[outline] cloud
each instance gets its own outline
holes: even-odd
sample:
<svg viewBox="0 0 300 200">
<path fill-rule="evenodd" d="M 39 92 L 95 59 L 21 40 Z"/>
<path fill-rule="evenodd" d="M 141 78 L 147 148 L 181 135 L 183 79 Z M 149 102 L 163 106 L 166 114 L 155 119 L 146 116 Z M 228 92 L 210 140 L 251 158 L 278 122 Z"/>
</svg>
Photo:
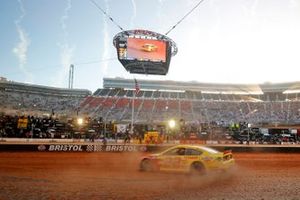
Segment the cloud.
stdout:
<svg viewBox="0 0 300 200">
<path fill-rule="evenodd" d="M 259 2 L 260 1 L 256 0 L 254 1 L 253 2 L 253 3 L 251 7 L 251 14 L 252 16 L 256 16 L 257 12 L 257 7 Z"/>
<path fill-rule="evenodd" d="M 72 63 L 73 54 L 74 48 L 70 47 L 69 44 L 65 43 L 66 44 L 59 44 L 61 50 L 60 56 L 60 60 L 62 67 L 62 68 L 58 75 L 54 81 L 55 81 L 55 85 L 62 87 L 66 87 L 66 81 L 68 78 L 68 72 L 69 68 Z"/>
<path fill-rule="evenodd" d="M 158 32 L 164 33 L 169 29 L 170 29 L 173 22 L 172 21 L 169 17 L 170 17 L 170 13 L 168 13 L 168 9 L 164 10 L 163 9 L 165 5 L 166 0 L 158 0 L 156 15 L 156 18 L 161 22 L 156 24 L 156 27 L 150 27 L 150 29 L 153 29 Z M 165 7 L 168 8 L 168 7 L 169 6 Z"/>
<path fill-rule="evenodd" d="M 59 73 L 55 81 L 55 85 L 62 86 L 60 87 L 66 86 L 66 81 L 68 77 L 68 72 L 69 68 L 72 63 L 73 54 L 74 50 L 74 47 L 70 46 L 69 42 L 68 41 L 69 34 L 68 33 L 66 21 L 67 21 L 69 17 L 69 13 L 72 7 L 72 3 L 71 0 L 67 0 L 67 4 L 64 10 L 64 12 L 61 18 L 60 17 L 60 22 L 63 33 L 63 42 L 58 44 L 58 45 L 60 48 L 60 60 L 62 67 L 61 71 Z"/>
<path fill-rule="evenodd" d="M 295 8 L 299 6 L 299 2 L 298 2 L 295 0 L 290 0 L 289 3 L 289 7 L 291 8 Z"/>
<path fill-rule="evenodd" d="M 24 70 L 25 70 L 25 65 L 27 62 L 27 54 L 28 46 L 30 45 L 30 41 L 26 33 L 19 24 L 18 26 L 17 24 L 17 30 L 19 37 L 20 40 L 16 47 L 13 50 L 14 54 L 15 53 L 19 60 L 20 67 Z"/>
<path fill-rule="evenodd" d="M 27 61 L 27 54 L 28 48 L 30 44 L 30 40 L 25 30 L 22 28 L 21 23 L 26 14 L 25 8 L 24 8 L 22 0 L 18 0 L 19 6 L 20 6 L 21 14 L 17 20 L 15 20 L 15 23 L 17 31 L 19 36 L 19 40 L 20 40 L 17 45 L 13 48 L 13 52 L 17 57 L 19 61 L 19 66 L 20 70 L 24 73 L 25 77 L 25 82 L 32 82 L 32 74 L 28 72 L 29 71 L 25 68 Z"/>
<path fill-rule="evenodd" d="M 66 43 L 66 41 L 68 36 L 68 32 L 66 26 L 66 21 L 69 17 L 69 11 L 70 11 L 72 7 L 71 0 L 67 0 L 67 4 L 64 10 L 64 15 L 61 17 L 60 22 L 61 20 L 61 25 L 64 35 L 64 39 Z"/>
<path fill-rule="evenodd" d="M 130 20 L 130 27 L 132 30 L 132 26 L 133 27 L 137 12 L 136 5 L 136 4 L 135 0 L 131 0 L 131 1 L 133 8 L 133 14 Z"/>
<path fill-rule="evenodd" d="M 159 4 L 161 4 L 161 5 L 165 2 L 167 1 L 165 0 L 158 0 Z"/>
</svg>

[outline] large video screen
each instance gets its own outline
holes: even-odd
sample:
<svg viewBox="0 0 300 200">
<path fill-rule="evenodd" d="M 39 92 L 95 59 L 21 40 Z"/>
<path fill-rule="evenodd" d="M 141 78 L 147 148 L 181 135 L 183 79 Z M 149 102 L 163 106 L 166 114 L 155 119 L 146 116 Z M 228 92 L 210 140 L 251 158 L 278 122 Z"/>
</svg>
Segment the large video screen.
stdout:
<svg viewBox="0 0 300 200">
<path fill-rule="evenodd" d="M 166 62 L 166 42 L 164 41 L 154 40 L 135 38 L 127 38 L 127 43 L 125 48 L 121 48 L 121 53 L 119 48 L 119 56 L 124 58 L 123 59 L 135 60 L 133 59 L 135 59 L 143 61 L 162 62 Z"/>
</svg>

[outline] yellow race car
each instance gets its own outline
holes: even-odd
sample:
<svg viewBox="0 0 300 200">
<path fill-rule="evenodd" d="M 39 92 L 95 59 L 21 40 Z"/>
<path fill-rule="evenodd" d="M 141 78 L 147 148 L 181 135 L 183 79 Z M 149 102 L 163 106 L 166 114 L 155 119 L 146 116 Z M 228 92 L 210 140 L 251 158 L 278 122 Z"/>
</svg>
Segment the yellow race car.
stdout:
<svg viewBox="0 0 300 200">
<path fill-rule="evenodd" d="M 140 171 L 158 171 L 181 172 L 185 172 L 195 174 L 204 174 L 208 171 L 215 170 L 221 170 L 225 171 L 234 165 L 234 161 L 231 150 L 220 152 L 214 149 L 205 146 L 195 145 L 177 145 L 157 154 L 152 154 L 148 156 L 143 157 L 140 163 Z"/>
<path fill-rule="evenodd" d="M 159 48 L 157 46 L 153 44 L 147 44 L 149 43 L 145 44 L 142 46 L 142 50 L 148 52 L 153 52 L 157 50 Z"/>
</svg>

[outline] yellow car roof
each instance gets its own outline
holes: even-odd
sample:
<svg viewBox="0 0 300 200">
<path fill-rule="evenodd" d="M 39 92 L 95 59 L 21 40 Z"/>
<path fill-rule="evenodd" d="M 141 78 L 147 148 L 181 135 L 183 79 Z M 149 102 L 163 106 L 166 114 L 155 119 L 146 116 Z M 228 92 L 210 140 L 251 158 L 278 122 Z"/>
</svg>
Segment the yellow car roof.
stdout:
<svg viewBox="0 0 300 200">
<path fill-rule="evenodd" d="M 204 151 L 211 153 L 220 153 L 219 151 L 209 147 L 202 145 L 190 145 L 180 144 L 182 145 L 177 145 L 167 149 L 166 151 L 170 149 L 177 148 L 189 148 L 196 149 Z"/>
</svg>

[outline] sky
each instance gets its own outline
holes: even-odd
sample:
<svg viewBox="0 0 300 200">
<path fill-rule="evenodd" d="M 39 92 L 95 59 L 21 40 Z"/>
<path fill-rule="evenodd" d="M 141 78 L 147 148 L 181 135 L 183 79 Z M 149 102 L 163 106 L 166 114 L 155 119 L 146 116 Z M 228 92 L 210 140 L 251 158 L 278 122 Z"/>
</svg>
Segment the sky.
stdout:
<svg viewBox="0 0 300 200">
<path fill-rule="evenodd" d="M 169 71 L 166 76 L 150 75 L 137 75 L 128 73 L 117 59 L 117 53 L 112 41 L 114 36 L 122 31 L 116 26 L 88 0 L 0 0 L 0 76 L 12 81 L 66 88 L 68 87 L 68 73 L 70 64 L 74 64 L 74 88 L 87 89 L 94 91 L 103 87 L 103 77 L 113 78 L 118 77 L 131 79 L 189 81 L 193 81 L 209 83 L 274 83 L 300 81 L 300 0 L 205 0 L 167 36 L 177 43 L 178 53 L 171 60 Z M 125 30 L 144 29 L 164 34 L 197 4 L 200 0 L 93 0 L 105 11 Z"/>
</svg>

